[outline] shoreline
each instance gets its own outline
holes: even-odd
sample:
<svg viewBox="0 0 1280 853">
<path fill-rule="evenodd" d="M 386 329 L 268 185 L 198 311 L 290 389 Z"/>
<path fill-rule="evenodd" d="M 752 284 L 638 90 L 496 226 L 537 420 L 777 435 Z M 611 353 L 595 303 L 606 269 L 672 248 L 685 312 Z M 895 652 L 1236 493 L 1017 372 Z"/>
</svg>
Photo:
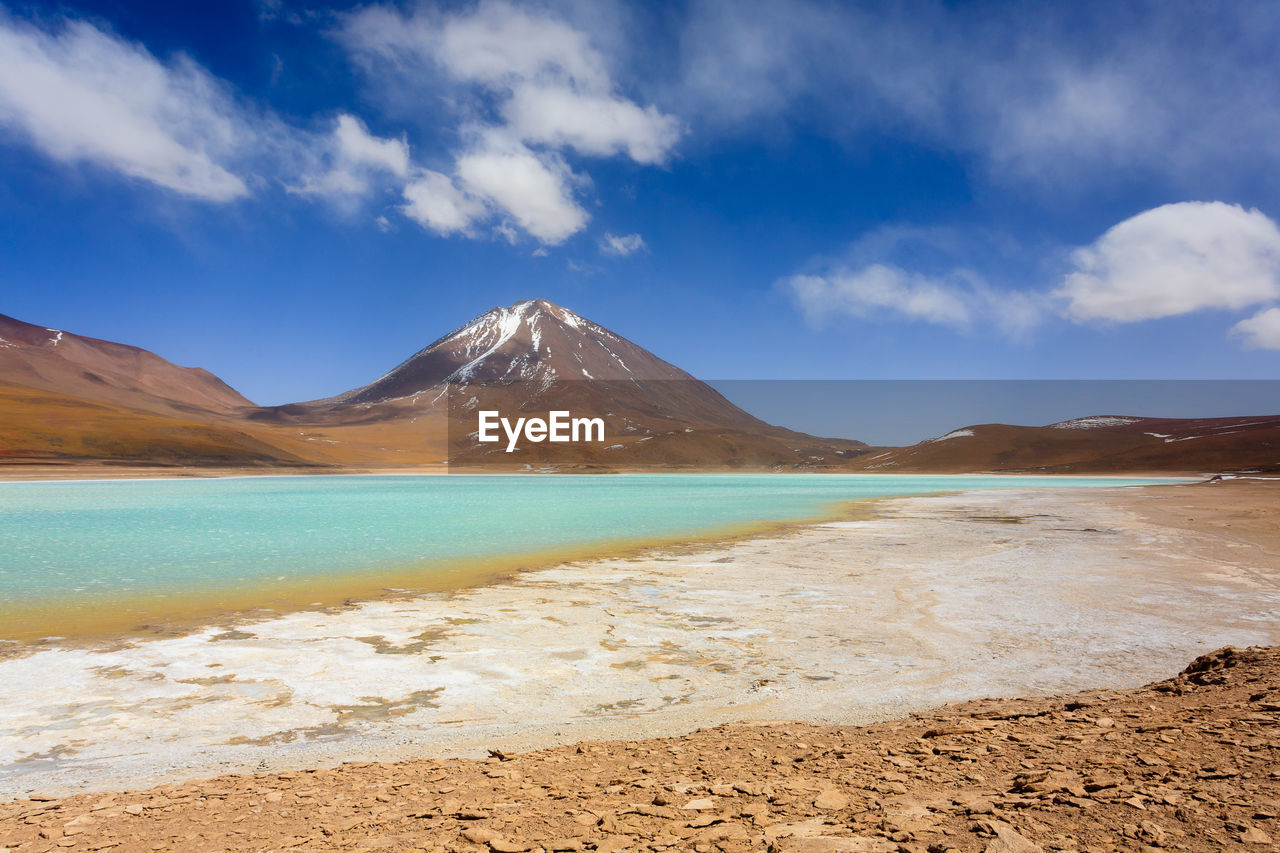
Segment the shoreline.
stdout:
<svg viewBox="0 0 1280 853">
<path fill-rule="evenodd" d="M 392 764 L 352 763 L 297 772 L 239 774 L 127 793 L 0 802 L 0 841 L 15 852 L 182 849 L 194 853 L 247 849 L 498 851 L 761 850 L 783 853 L 916 853 L 943 849 L 966 853 L 1179 849 L 1202 853 L 1224 849 L 1270 849 L 1277 831 L 1280 773 L 1275 772 L 1272 729 L 1280 720 L 1280 648 L 1224 648 L 1197 658 L 1176 676 L 1128 690 L 1095 690 L 1040 698 L 974 701 L 865 727 L 786 723 L 725 725 L 674 738 L 600 742 L 516 754 L 492 749 L 487 759 L 459 761 L 416 758 Z"/>
<path fill-rule="evenodd" d="M 1163 479 L 1178 480 L 1208 478 L 1217 473 L 1195 470 L 1172 472 L 1167 470 L 1123 472 L 1107 471 L 1097 473 L 1046 471 L 949 471 L 933 473 L 911 472 L 899 473 L 837 468 L 820 470 L 808 469 L 778 470 L 767 469 L 719 468 L 658 469 L 621 467 L 604 470 L 504 470 L 496 466 L 450 470 L 447 464 L 433 463 L 416 467 L 372 468 L 367 467 L 281 468 L 241 468 L 118 466 L 52 466 L 51 470 L 31 472 L 31 476 L 13 476 L 18 466 L 0 464 L 0 483 L 57 483 L 64 482 L 177 481 L 207 479 L 234 479 L 290 477 L 479 476 L 596 476 L 716 474 L 811 476 L 917 477 L 960 476 L 1007 476 L 1082 477 L 1102 479 Z M 1245 474 L 1231 474 L 1231 479 L 1252 478 Z"/>
<path fill-rule="evenodd" d="M 0 638 L 0 661 L 55 648 L 80 648 L 186 635 L 215 625 L 234 631 L 238 626 L 302 612 L 331 614 L 372 602 L 410 602 L 425 595 L 451 595 L 509 582 L 522 575 L 569 564 L 606 560 L 661 559 L 670 554 L 692 554 L 741 541 L 769 537 L 783 537 L 813 525 L 874 517 L 876 503 L 897 497 L 858 498 L 835 502 L 828 512 L 798 519 L 758 521 L 719 525 L 697 534 L 618 539 L 489 557 L 455 558 L 439 561 L 451 567 L 442 570 L 429 564 L 338 574 L 297 583 L 284 592 L 263 586 L 242 594 L 242 598 L 211 592 L 202 605 L 200 595 L 183 596 L 184 601 L 175 605 L 175 596 L 159 592 L 151 597 L 164 607 L 153 617 L 122 615 L 99 616 L 92 627 L 53 635 L 34 630 Z M 48 626 L 47 613 L 66 610 L 65 605 L 54 602 L 42 608 L 31 607 L 21 617 L 23 621 Z M 96 600 L 87 606 L 99 608 L 104 603 Z M 139 598 L 127 600 L 135 607 Z M 9 610 L 10 618 L 20 611 Z"/>
<path fill-rule="evenodd" d="M 1 792 L 12 797 L 33 789 L 106 790 L 234 772 L 332 766 L 343 762 L 462 755 L 618 738 L 679 734 L 730 720 L 802 719 L 808 722 L 861 723 L 983 695 L 1034 695 L 1100 686 L 1135 687 L 1211 646 L 1280 643 L 1280 573 L 1271 534 L 1276 504 L 1271 484 L 1253 482 L 1128 490 L 999 491 L 891 499 L 887 518 L 814 524 L 785 537 L 753 538 L 684 554 L 600 560 L 526 573 L 499 585 L 407 602 L 370 602 L 339 614 L 300 614 L 98 651 L 62 649 L 0 663 L 8 693 L 0 708 L 23 711 L 0 722 Z M 93 691 L 101 708 L 85 709 L 63 691 L 41 686 L 49 665 Z M 1228 520 L 1192 530 L 1171 505 L 1209 502 Z M 1268 515 L 1246 532 L 1236 514 L 1252 505 Z M 59 719 L 57 730 L 42 728 L 41 720 Z M 97 720 L 110 708 L 110 730 Z"/>
<path fill-rule="evenodd" d="M 476 557 L 441 558 L 310 576 L 281 583 L 264 579 L 231 587 L 214 586 L 197 592 L 157 590 L 117 599 L 105 597 L 87 601 L 50 600 L 0 608 L 9 632 L 0 638 L 0 660 L 28 653 L 34 649 L 179 636 L 217 623 L 228 626 L 301 611 L 332 612 L 365 602 L 407 600 L 425 594 L 454 592 L 502 583 L 519 575 L 569 563 L 656 556 L 668 551 L 687 553 L 753 538 L 785 535 L 796 530 L 826 522 L 867 518 L 879 501 L 949 493 L 953 490 L 884 497 L 857 498 L 835 501 L 816 514 L 798 518 L 718 524 L 697 532 L 621 538 L 553 546 L 531 551 Z M 899 475 L 871 473 L 843 477 L 935 480 L 966 475 Z M 63 480 L 59 481 L 23 481 L 29 484 L 139 482 L 111 480 Z M 349 477 L 417 476 L 398 473 L 327 475 Z M 681 477 L 679 473 L 654 474 L 617 475 Z M 1131 480 L 1118 476 L 1085 478 L 1091 480 Z M 538 476 L 492 472 L 484 476 Z M 763 476 L 757 472 L 741 472 L 739 477 Z M 1186 478 L 1170 478 L 1160 478 L 1184 485 Z M 151 479 L 149 482 L 174 482 L 180 479 Z M 1060 478 L 1078 478 L 1083 475 L 1055 475 Z M 263 475 L 288 478 L 294 475 Z"/>
</svg>

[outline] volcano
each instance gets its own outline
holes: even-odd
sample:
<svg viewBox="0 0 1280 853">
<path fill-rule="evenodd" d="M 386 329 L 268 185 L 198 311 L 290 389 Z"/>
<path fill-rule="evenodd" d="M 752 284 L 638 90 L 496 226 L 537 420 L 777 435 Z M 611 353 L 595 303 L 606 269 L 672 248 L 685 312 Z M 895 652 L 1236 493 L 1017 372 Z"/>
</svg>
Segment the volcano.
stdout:
<svg viewBox="0 0 1280 853">
<path fill-rule="evenodd" d="M 712 387 L 607 328 L 546 300 L 526 300 L 507 307 L 496 307 L 434 341 L 373 382 L 332 397 L 258 412 L 257 418 L 312 425 L 368 425 L 413 422 L 445 433 L 445 455 L 458 464 L 551 465 L 654 468 L 723 466 L 736 467 L 813 468 L 843 463 L 867 451 L 867 444 L 851 440 L 817 438 L 767 424 L 734 405 Z M 611 440 L 591 446 L 525 445 L 514 454 L 475 442 L 476 412 L 486 409 L 531 416 L 557 410 L 601 419 Z"/>
</svg>

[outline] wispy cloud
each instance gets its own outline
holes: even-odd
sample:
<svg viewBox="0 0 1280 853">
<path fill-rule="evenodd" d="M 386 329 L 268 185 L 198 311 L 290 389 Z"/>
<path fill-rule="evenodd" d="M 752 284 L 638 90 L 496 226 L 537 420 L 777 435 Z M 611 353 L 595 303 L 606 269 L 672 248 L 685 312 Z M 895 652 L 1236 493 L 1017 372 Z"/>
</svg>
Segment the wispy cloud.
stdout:
<svg viewBox="0 0 1280 853">
<path fill-rule="evenodd" d="M 963 332 L 982 332 L 992 329 L 1014 337 L 1023 337 L 1042 322 L 1050 308 L 1045 295 L 997 285 L 980 268 L 1008 267 L 1014 252 L 1025 252 L 981 231 L 887 226 L 866 233 L 846 249 L 838 259 L 817 259 L 804 271 L 777 282 L 814 327 L 824 327 L 843 317 L 875 322 L 923 322 Z"/>
<path fill-rule="evenodd" d="M 1280 37 L 1280 19 L 1270 3 L 1245 1 L 1228 7 L 1152 2 L 1125 4 L 1086 2 L 1038 7 L 1035 14 L 993 15 L 990 5 L 918 2 L 884 6 L 805 0 L 782 4 L 759 0 L 694 0 L 678 33 L 679 63 L 661 85 L 661 96 L 701 131 L 737 134 L 774 133 L 798 126 L 848 140 L 883 134 L 970 155 L 981 172 L 996 182 L 1074 190 L 1111 182 L 1121 168 L 1129 179 L 1158 179 L 1195 193 L 1224 183 L 1253 186 L 1261 170 L 1280 166 L 1280 115 L 1271 107 L 1280 96 L 1280 56 L 1272 47 Z"/>
<path fill-rule="evenodd" d="M 337 119 L 331 136 L 315 140 L 316 167 L 308 173 L 303 174 L 297 186 L 290 187 L 291 191 L 304 195 L 313 195 L 334 198 L 358 198 L 367 194 L 375 182 L 381 178 L 403 180 L 410 176 L 411 164 L 408 144 L 402 139 L 385 139 L 371 134 L 361 120 L 348 114 L 342 114 Z"/>
<path fill-rule="evenodd" d="M 218 202 L 242 198 L 250 193 L 247 176 L 237 174 L 237 166 L 253 152 L 269 145 L 270 123 L 258 119 L 238 104 L 225 86 L 185 56 L 164 63 L 140 45 L 122 40 L 85 22 L 69 21 L 50 32 L 13 19 L 0 12 L 0 121 L 46 155 L 61 162 L 91 164 L 194 198 Z"/>
<path fill-rule="evenodd" d="M 1045 301 L 1036 295 L 1017 291 L 998 291 L 975 272 L 957 269 L 943 276 L 926 275 L 889 264 L 876 264 L 853 268 L 836 265 L 818 274 L 799 274 L 779 282 L 814 326 L 822 326 L 840 316 L 879 321 L 920 321 L 966 331 L 979 327 L 995 329 L 1014 336 L 1024 335 L 1040 323 L 1044 315 Z"/>
<path fill-rule="evenodd" d="M 637 233 L 625 235 L 617 235 L 607 232 L 599 242 L 600 249 L 603 254 L 625 257 L 647 249 L 647 245 L 641 235 Z"/>
</svg>

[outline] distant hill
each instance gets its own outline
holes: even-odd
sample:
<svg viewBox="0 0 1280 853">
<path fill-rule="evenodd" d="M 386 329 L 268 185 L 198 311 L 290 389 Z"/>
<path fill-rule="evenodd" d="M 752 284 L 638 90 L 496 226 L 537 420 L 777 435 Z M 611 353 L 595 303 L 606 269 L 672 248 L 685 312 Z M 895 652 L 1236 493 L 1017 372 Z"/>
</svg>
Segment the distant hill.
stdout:
<svg viewBox="0 0 1280 853">
<path fill-rule="evenodd" d="M 909 447 L 885 449 L 862 456 L 852 466 L 861 470 L 888 473 L 992 471 L 1062 473 L 1280 471 L 1280 416 L 1191 419 L 1163 419 L 1132 416 L 1105 415 L 1084 417 L 1039 427 L 988 424 L 968 426 Z"/>
<path fill-rule="evenodd" d="M 0 378 L 5 382 L 143 411 L 166 414 L 235 413 L 250 409 L 253 404 L 213 374 L 200 368 L 180 367 L 145 349 L 83 336 L 60 330 L 38 326 L 0 314 Z"/>
<path fill-rule="evenodd" d="M 259 408 L 208 371 L 175 365 L 147 350 L 34 325 L 0 315 L 0 464 L 91 461 L 200 466 L 285 466 L 335 470 L 403 468 L 448 462 L 452 471 L 490 464 L 516 470 L 672 470 L 717 469 L 905 473 L 1014 472 L 1077 473 L 1280 471 L 1280 416 L 1178 420 L 1123 416 L 1092 416 L 1039 427 L 988 424 L 966 427 L 910 447 L 874 449 L 859 441 L 819 438 L 765 423 L 730 402 L 710 386 L 616 333 L 543 299 L 494 308 L 441 337 L 369 383 L 325 399 Z M 517 452 L 476 441 L 478 411 L 494 408 L 511 417 L 544 417 L 553 409 L 605 421 L 605 442 L 563 444 L 521 442 Z"/>
</svg>

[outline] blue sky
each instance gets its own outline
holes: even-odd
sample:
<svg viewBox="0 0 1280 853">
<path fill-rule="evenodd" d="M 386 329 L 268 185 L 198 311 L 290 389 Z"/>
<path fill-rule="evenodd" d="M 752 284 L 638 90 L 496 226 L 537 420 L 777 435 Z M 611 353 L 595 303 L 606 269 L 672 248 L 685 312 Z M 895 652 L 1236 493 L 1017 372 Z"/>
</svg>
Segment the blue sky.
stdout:
<svg viewBox="0 0 1280 853">
<path fill-rule="evenodd" d="M 871 4 L 702 0 L 679 3 L 544 2 L 305 4 L 284 0 L 198 4 L 114 1 L 0 5 L 0 311 L 34 322 L 144 346 L 180 363 L 210 368 L 255 401 L 270 404 L 329 395 L 369 381 L 438 335 L 493 306 L 539 296 L 573 308 L 701 377 L 716 379 L 1074 378 L 1280 378 L 1280 71 L 1280 9 L 1272 3 Z"/>
</svg>

